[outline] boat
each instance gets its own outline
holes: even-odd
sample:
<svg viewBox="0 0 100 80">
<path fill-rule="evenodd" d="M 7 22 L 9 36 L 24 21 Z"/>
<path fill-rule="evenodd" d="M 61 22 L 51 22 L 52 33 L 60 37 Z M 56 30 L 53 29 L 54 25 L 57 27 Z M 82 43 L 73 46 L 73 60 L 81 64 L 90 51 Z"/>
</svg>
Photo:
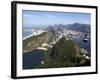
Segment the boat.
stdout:
<svg viewBox="0 0 100 80">
<path fill-rule="evenodd" d="M 88 42 L 88 38 L 86 37 L 89 35 L 85 34 L 85 38 L 83 40 L 84 42 Z"/>
<path fill-rule="evenodd" d="M 86 38 L 82 41 L 87 42 L 88 42 L 88 39 Z"/>
</svg>

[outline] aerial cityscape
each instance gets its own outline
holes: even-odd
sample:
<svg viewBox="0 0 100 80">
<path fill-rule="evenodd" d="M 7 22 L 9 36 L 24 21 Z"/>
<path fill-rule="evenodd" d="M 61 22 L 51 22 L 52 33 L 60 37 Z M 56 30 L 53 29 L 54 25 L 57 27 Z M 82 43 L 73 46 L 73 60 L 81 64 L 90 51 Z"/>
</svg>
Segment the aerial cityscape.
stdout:
<svg viewBox="0 0 100 80">
<path fill-rule="evenodd" d="M 79 13 L 67 12 L 63 12 L 37 11 L 33 11 L 23 10 L 23 30 L 22 34 L 23 40 L 23 69 L 28 69 L 51 68 L 70 67 L 90 66 L 91 66 L 91 32 L 90 17 L 91 17 L 89 13 Z"/>
</svg>

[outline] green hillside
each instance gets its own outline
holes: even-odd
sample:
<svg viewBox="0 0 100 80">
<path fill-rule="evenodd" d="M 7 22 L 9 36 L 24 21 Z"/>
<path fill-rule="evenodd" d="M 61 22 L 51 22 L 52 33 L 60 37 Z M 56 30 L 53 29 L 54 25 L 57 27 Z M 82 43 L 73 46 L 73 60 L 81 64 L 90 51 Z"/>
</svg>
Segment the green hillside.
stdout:
<svg viewBox="0 0 100 80">
<path fill-rule="evenodd" d="M 54 33 L 50 32 L 45 32 L 39 35 L 30 37 L 24 40 L 23 41 L 23 51 L 24 53 L 27 52 L 31 51 L 38 47 L 42 45 L 42 43 L 48 43 L 52 41 L 50 40 L 53 40 L 55 38 Z"/>
<path fill-rule="evenodd" d="M 38 67 L 44 68 L 42 67 L 46 68 L 50 68 L 63 67 L 68 67 L 79 66 L 83 65 L 81 66 L 90 65 L 89 63 L 91 63 L 89 61 L 91 60 L 86 60 L 86 58 L 82 56 L 82 53 L 80 52 L 80 48 L 75 44 L 74 43 L 72 40 L 66 40 L 66 38 L 64 37 L 62 38 L 56 43 L 52 49 L 47 51 L 46 54 L 43 59 L 45 64 L 42 64 Z M 80 62 L 85 61 L 82 63 Z"/>
<path fill-rule="evenodd" d="M 63 37 L 55 44 L 53 44 L 53 45 L 50 43 L 55 40 L 56 36 L 55 38 L 55 32 L 53 31 L 48 31 L 46 32 L 45 32 L 41 34 L 36 36 L 32 36 L 24 40 L 23 41 L 23 53 L 26 53 L 36 49 L 38 47 L 42 46 L 43 43 L 47 43 L 47 44 L 53 46 L 51 47 L 53 48 L 48 47 L 47 51 L 44 51 L 44 57 L 42 58 L 43 64 L 42 63 L 38 66 L 36 67 L 39 68 L 51 68 L 64 67 L 68 67 L 83 66 L 88 66 L 92 65 L 90 63 L 90 59 L 85 59 L 87 58 L 82 55 L 85 55 L 81 53 L 81 48 L 77 46 L 78 45 L 74 43 L 73 40 L 69 39 L 69 40 L 64 37 Z"/>
</svg>

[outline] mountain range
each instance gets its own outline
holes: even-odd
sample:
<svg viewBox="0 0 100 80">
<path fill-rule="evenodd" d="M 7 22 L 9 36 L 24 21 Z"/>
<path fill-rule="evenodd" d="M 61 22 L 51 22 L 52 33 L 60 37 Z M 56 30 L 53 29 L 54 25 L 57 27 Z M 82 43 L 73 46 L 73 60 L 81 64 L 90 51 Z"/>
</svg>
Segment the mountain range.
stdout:
<svg viewBox="0 0 100 80">
<path fill-rule="evenodd" d="M 65 25 L 61 24 L 57 24 L 48 26 L 46 29 L 49 30 L 62 31 L 64 29 L 78 31 L 88 33 L 90 33 L 90 25 L 88 24 L 74 23 L 72 24 Z"/>
</svg>

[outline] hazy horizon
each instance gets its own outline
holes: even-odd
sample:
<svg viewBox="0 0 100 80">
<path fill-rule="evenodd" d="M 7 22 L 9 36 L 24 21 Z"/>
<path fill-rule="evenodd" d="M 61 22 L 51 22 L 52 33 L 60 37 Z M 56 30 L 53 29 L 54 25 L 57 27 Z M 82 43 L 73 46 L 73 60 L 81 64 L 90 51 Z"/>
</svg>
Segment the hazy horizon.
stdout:
<svg viewBox="0 0 100 80">
<path fill-rule="evenodd" d="M 23 16 L 22 14 L 23 18 L 23 27 L 27 27 L 25 28 L 30 27 L 35 27 L 33 28 L 38 27 L 36 28 L 44 27 L 48 27 L 49 25 L 60 24 L 66 25 L 71 24 L 77 23 L 86 24 L 90 24 L 91 23 L 90 20 L 91 22 L 90 17 L 91 17 L 90 13 L 80 13 L 66 12 L 57 12 L 43 11 L 36 11 L 32 10 L 34 11 L 28 10 L 23 10 Z"/>
</svg>

